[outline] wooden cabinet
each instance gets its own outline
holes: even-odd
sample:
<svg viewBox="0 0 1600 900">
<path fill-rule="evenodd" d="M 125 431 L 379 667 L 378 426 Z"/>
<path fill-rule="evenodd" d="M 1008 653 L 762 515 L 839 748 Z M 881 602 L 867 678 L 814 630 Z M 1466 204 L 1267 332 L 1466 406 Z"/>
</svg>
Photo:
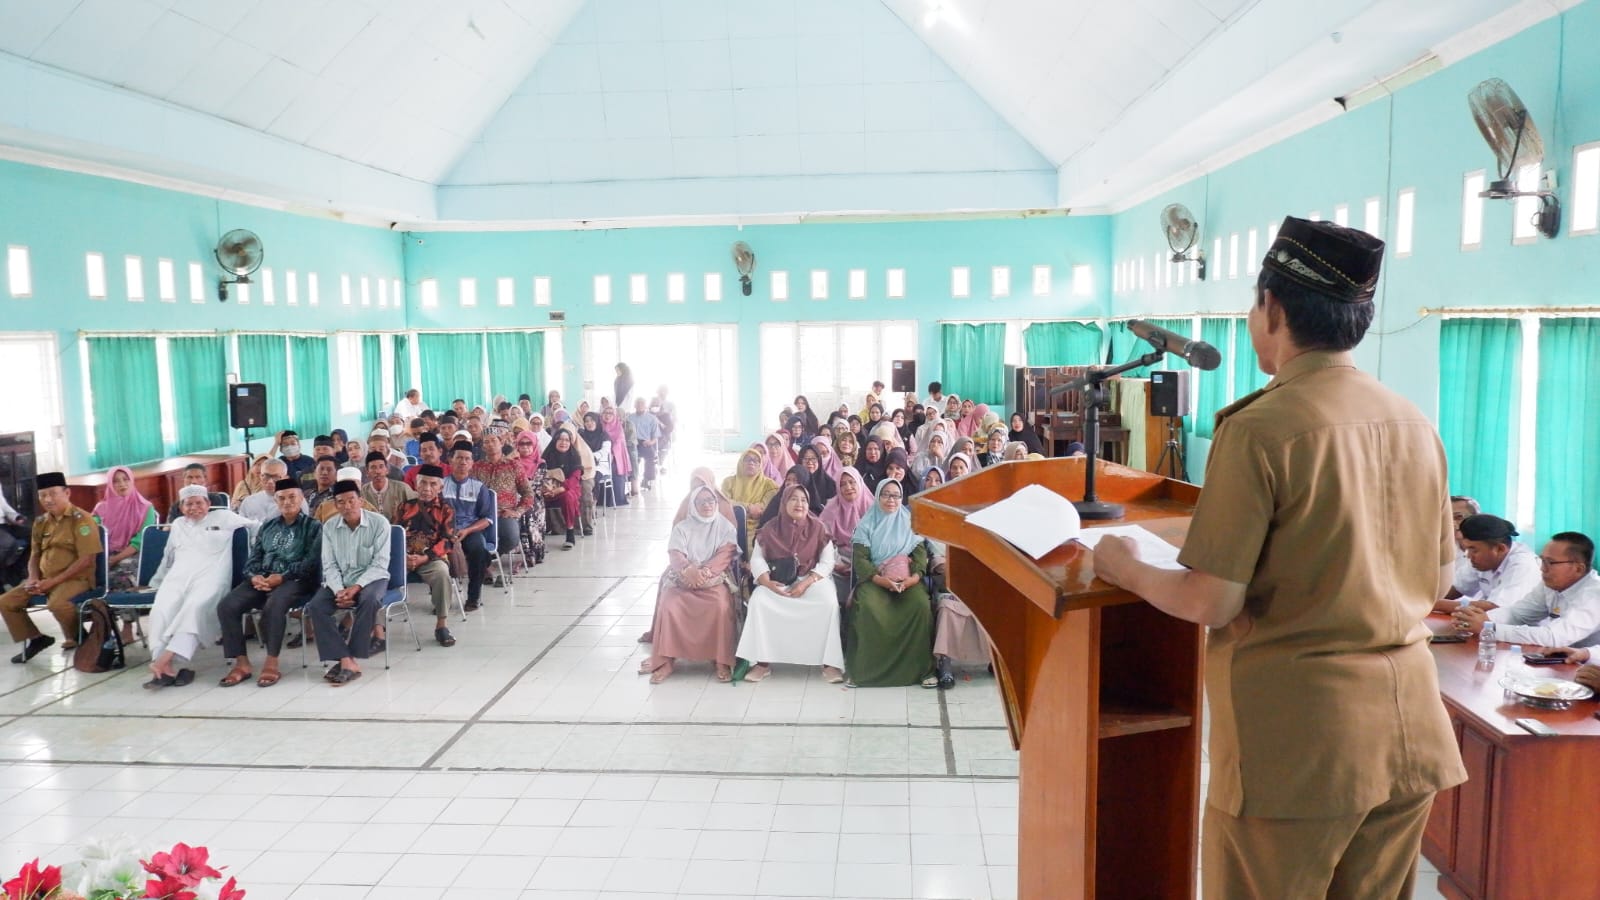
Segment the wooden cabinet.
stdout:
<svg viewBox="0 0 1600 900">
<path fill-rule="evenodd" d="M 183 456 L 132 467 L 136 490 L 153 503 L 163 522 L 183 483 L 183 470 L 192 462 L 206 466 L 209 490 L 231 494 L 234 488 L 246 475 L 249 463 L 244 454 L 197 454 Z M 84 510 L 91 510 L 102 496 L 107 480 L 106 471 L 71 477 L 67 480 L 73 504 Z"/>
</svg>

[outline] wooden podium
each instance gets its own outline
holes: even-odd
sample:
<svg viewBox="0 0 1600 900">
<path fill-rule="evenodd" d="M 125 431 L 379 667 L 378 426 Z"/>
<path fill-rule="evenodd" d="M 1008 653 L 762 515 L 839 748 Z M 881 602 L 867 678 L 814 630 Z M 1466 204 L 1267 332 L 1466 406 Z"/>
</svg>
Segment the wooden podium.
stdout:
<svg viewBox="0 0 1600 900">
<path fill-rule="evenodd" d="M 965 516 L 1030 484 L 1043 485 L 1072 500 L 1082 496 L 1086 460 L 1073 458 L 994 465 L 911 500 L 915 532 L 948 545 L 947 584 L 978 616 L 993 642 L 995 669 L 1014 745 L 1021 751 L 1018 894 L 1024 900 L 1106 897 L 1174 898 L 1195 896 L 1200 762 L 1203 628 L 1166 615 L 1133 595 L 1094 579 L 1089 551 L 1071 542 L 1036 561 L 990 532 L 965 523 Z M 1102 461 L 1097 470 L 1098 498 L 1127 505 L 1125 519 L 1086 526 L 1138 523 L 1181 547 L 1200 488 Z"/>
</svg>

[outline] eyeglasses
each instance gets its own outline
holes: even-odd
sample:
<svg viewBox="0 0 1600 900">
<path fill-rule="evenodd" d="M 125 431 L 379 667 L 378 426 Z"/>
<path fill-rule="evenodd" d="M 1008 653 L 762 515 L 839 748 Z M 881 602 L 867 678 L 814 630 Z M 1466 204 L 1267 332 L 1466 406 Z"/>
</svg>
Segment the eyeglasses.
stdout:
<svg viewBox="0 0 1600 900">
<path fill-rule="evenodd" d="M 904 495 L 897 493 L 890 493 L 886 492 L 880 495 L 882 500 L 901 500 Z"/>
<path fill-rule="evenodd" d="M 1577 564 L 1581 561 L 1575 560 L 1553 560 L 1548 558 L 1540 557 L 1539 563 L 1542 570 L 1546 570 L 1560 565 L 1571 564 Z"/>
</svg>

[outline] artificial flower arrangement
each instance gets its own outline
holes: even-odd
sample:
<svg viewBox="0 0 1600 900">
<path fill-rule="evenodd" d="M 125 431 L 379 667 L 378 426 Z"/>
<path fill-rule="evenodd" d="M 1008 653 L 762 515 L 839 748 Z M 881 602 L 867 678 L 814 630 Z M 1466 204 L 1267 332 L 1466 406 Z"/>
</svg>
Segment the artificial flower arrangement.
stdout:
<svg viewBox="0 0 1600 900">
<path fill-rule="evenodd" d="M 2 885 L 5 900 L 244 900 L 245 894 L 232 877 L 214 889 L 203 882 L 221 880 L 222 873 L 208 864 L 209 850 L 179 843 L 169 852 L 159 852 L 144 860 L 128 838 L 117 837 L 84 846 L 81 860 L 66 867 L 52 866 L 41 868 L 38 858 L 24 865 L 18 875 Z"/>
</svg>

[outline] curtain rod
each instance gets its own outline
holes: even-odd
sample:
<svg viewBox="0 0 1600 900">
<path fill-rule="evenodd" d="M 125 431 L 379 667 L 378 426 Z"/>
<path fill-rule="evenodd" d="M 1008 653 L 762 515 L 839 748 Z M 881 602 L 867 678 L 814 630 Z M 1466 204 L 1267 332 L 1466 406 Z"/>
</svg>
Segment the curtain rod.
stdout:
<svg viewBox="0 0 1600 900">
<path fill-rule="evenodd" d="M 1437 315 L 1450 318 L 1471 317 L 1502 317 L 1528 314 L 1547 315 L 1562 315 L 1579 317 L 1600 316 L 1600 306 L 1529 306 L 1523 307 L 1425 307 L 1418 310 L 1421 316 Z"/>
</svg>

